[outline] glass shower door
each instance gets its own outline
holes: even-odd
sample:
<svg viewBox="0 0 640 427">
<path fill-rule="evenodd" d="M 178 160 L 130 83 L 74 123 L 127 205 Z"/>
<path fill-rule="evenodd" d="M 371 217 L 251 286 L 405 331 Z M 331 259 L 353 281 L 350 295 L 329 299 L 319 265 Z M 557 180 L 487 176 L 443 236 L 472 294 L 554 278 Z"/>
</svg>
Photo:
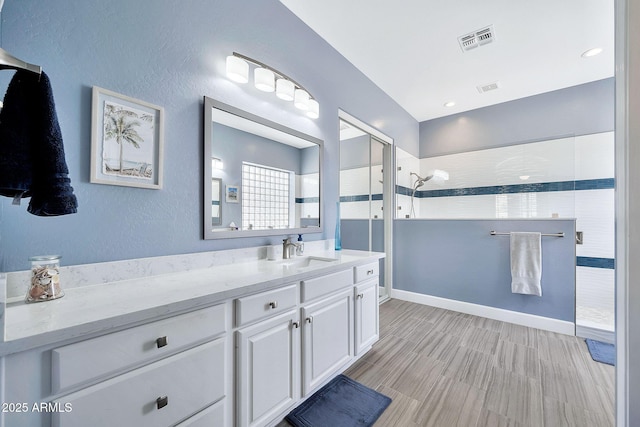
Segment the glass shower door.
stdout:
<svg viewBox="0 0 640 427">
<path fill-rule="evenodd" d="M 369 134 L 346 122 L 341 119 L 340 156 L 340 199 L 342 248 L 368 251 L 385 252 L 384 193 L 385 175 L 384 168 L 387 145 Z M 389 296 L 385 286 L 385 259 L 380 259 L 380 298 L 385 299 Z M 386 174 L 388 179 L 392 178 L 390 174 Z"/>
</svg>

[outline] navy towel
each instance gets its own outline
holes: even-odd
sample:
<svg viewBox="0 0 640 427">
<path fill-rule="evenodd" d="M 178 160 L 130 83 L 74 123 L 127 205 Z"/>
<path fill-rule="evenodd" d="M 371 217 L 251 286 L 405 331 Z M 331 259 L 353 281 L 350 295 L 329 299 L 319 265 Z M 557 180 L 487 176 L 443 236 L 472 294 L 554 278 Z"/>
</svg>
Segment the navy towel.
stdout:
<svg viewBox="0 0 640 427">
<path fill-rule="evenodd" d="M 49 79 L 43 71 L 40 75 L 19 69 L 13 76 L 4 99 L 4 106 L 0 114 L 0 195 L 15 198 L 31 197 L 28 209 L 30 213 L 40 216 L 54 216 L 77 213 L 77 201 L 70 183 L 64 152 L 62 136 L 55 109 L 53 95 Z"/>
</svg>

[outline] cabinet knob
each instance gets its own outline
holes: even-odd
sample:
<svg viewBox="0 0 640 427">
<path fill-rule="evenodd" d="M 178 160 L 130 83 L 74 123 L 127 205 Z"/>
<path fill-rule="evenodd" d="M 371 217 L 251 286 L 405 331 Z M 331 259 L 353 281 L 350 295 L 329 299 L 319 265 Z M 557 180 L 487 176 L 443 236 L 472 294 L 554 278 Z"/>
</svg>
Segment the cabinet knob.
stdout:
<svg viewBox="0 0 640 427">
<path fill-rule="evenodd" d="M 292 325 L 294 328 L 299 328 L 299 322 L 293 322 Z"/>
<path fill-rule="evenodd" d="M 167 337 L 165 336 L 163 336 L 156 339 L 157 348 L 161 348 L 167 345 L 168 344 Z"/>
<path fill-rule="evenodd" d="M 306 322 L 310 324 L 313 322 L 313 318 L 314 317 L 310 316 L 306 318 Z"/>
<path fill-rule="evenodd" d="M 157 409 L 161 409 L 168 405 L 168 396 L 162 396 L 164 397 L 159 397 L 156 399 Z"/>
<path fill-rule="evenodd" d="M 373 269 L 371 270 L 367 270 L 367 275 L 372 275 L 374 274 L 374 270 Z"/>
<path fill-rule="evenodd" d="M 364 295 L 363 293 L 359 293 L 358 295 L 357 293 L 357 298 L 360 299 L 361 299 L 365 296 Z"/>
<path fill-rule="evenodd" d="M 271 309 L 273 309 L 277 308 L 278 304 L 277 301 L 271 301 L 273 302 L 269 302 L 268 305 L 269 305 Z"/>
</svg>

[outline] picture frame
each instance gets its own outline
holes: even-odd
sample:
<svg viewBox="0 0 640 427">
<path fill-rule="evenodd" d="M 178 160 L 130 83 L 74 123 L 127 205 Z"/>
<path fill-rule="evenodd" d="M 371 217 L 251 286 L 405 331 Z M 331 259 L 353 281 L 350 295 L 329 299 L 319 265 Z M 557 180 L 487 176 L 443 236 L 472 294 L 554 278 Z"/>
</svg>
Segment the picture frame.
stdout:
<svg viewBox="0 0 640 427">
<path fill-rule="evenodd" d="M 226 195 L 225 199 L 227 203 L 239 203 L 240 197 L 240 190 L 238 185 L 226 185 L 225 189 L 225 193 Z"/>
<path fill-rule="evenodd" d="M 164 125 L 164 108 L 102 88 L 94 86 L 92 93 L 91 154 L 91 167 L 90 182 L 92 183 L 154 189 L 161 189 L 163 177 Z"/>
</svg>

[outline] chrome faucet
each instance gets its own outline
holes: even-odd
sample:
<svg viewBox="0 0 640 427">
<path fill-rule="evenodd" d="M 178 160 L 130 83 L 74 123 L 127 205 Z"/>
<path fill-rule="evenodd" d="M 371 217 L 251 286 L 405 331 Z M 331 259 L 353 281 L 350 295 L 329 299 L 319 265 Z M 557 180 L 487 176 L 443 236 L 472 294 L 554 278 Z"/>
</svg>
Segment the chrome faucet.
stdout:
<svg viewBox="0 0 640 427">
<path fill-rule="evenodd" d="M 287 237 L 289 238 L 283 239 L 283 259 L 290 259 L 292 255 L 292 249 L 298 247 L 297 243 L 291 241 L 291 237 Z"/>
</svg>

